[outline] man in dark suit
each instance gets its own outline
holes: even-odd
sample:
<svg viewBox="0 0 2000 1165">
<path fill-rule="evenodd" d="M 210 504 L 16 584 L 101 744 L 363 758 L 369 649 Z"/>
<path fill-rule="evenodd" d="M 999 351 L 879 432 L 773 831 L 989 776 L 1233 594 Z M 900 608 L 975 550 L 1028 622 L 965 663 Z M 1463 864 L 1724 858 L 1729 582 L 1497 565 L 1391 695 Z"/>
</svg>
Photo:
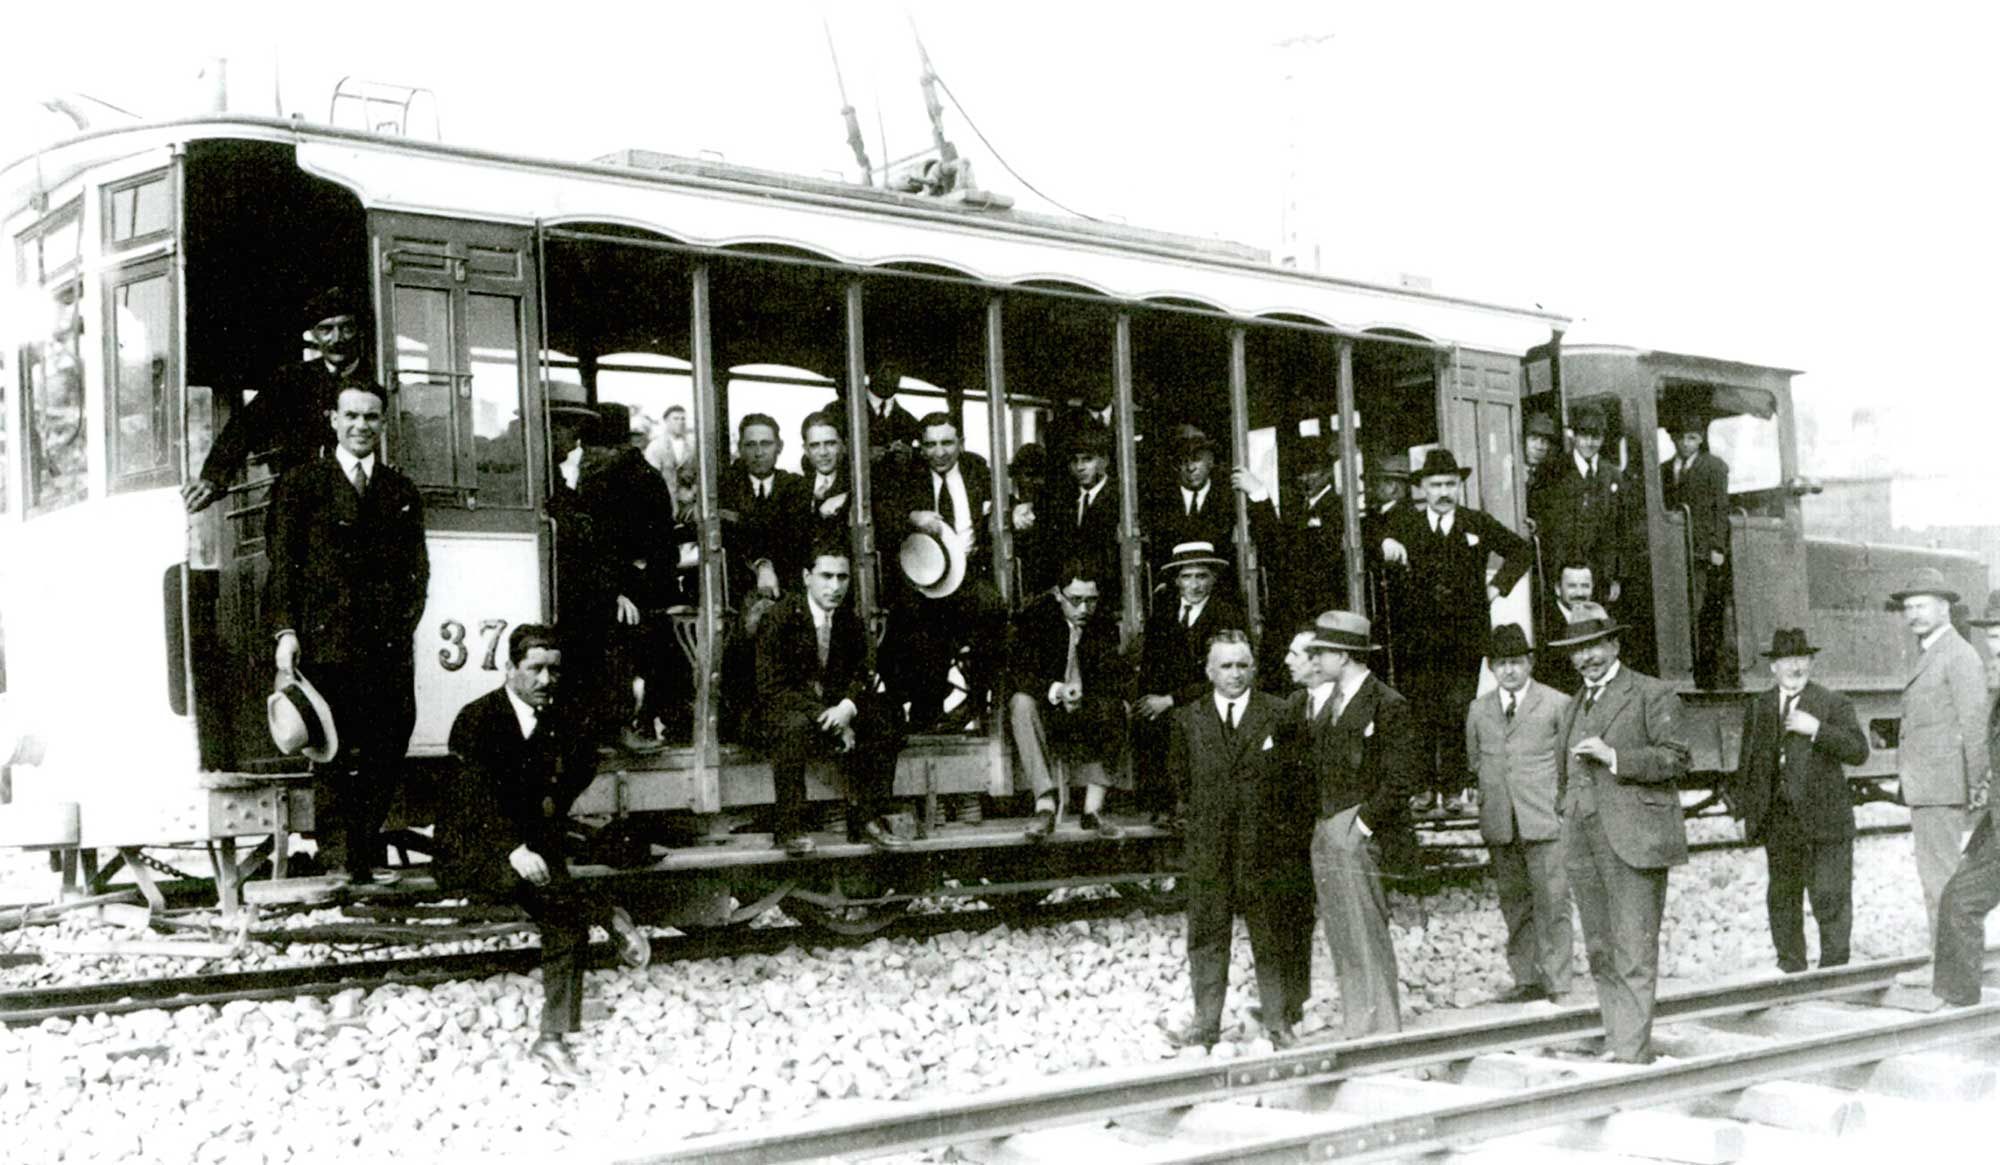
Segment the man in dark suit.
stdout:
<svg viewBox="0 0 2000 1165">
<path fill-rule="evenodd" d="M 1531 545 L 1489 514 L 1458 504 L 1458 495 L 1469 472 L 1448 449 L 1435 448 L 1412 475 L 1426 496 L 1424 508 L 1404 511 L 1386 527 L 1380 550 L 1387 568 L 1400 573 L 1397 588 L 1398 681 L 1415 711 L 1421 764 L 1434 800 L 1439 803 L 1464 787 L 1470 772 L 1464 750 L 1463 715 L 1477 688 L 1480 667 L 1491 623 L 1491 605 L 1513 588 L 1529 568 Z M 1489 558 L 1497 556 L 1502 563 L 1490 583 L 1486 577 Z"/>
<path fill-rule="evenodd" d="M 1577 604 L 1596 600 L 1594 571 L 1587 563 L 1578 561 L 1561 564 L 1556 569 L 1553 589 L 1542 597 L 1538 642 L 1545 644 L 1550 639 L 1562 635 Z M 1580 682 L 1575 669 L 1563 652 L 1544 650 L 1534 656 L 1534 680 L 1565 694 L 1573 693 Z"/>
<path fill-rule="evenodd" d="M 1696 684 L 1704 689 L 1733 685 L 1736 666 L 1726 641 L 1726 618 L 1730 592 L 1729 466 L 1722 459 L 1705 450 L 1705 425 L 1697 414 L 1669 421 L 1676 445 L 1676 455 L 1661 465 L 1663 504 L 1668 511 L 1686 508 L 1692 551 L 1691 562 Z"/>
<path fill-rule="evenodd" d="M 757 639 L 757 686 L 759 714 L 773 770 L 776 816 L 774 844 L 796 858 L 812 853 L 815 845 L 805 832 L 805 769 L 811 759 L 833 758 L 844 780 L 849 840 L 863 840 L 880 849 L 904 848 L 908 843 L 895 835 L 884 817 L 891 794 L 901 739 L 892 716 L 875 696 L 867 633 L 860 619 L 845 602 L 851 583 L 851 559 L 846 538 L 827 538 L 812 548 L 812 564 L 803 574 L 803 593 L 788 593 L 764 618 Z"/>
<path fill-rule="evenodd" d="M 1602 455 L 1607 433 L 1606 419 L 1599 409 L 1585 404 L 1570 415 L 1575 444 L 1567 456 L 1553 459 L 1532 491 L 1530 514 L 1546 566 L 1580 561 L 1589 565 L 1606 604 L 1616 605 L 1624 588 L 1621 547 L 1625 493 L 1621 468 Z"/>
<path fill-rule="evenodd" d="M 1205 542 L 1218 549 L 1230 547 L 1234 528 L 1234 503 L 1230 490 L 1218 488 L 1214 484 L 1215 448 L 1213 440 L 1198 432 L 1179 440 L 1176 452 L 1176 479 L 1149 499 L 1147 529 L 1154 551 L 1154 558 L 1176 546 L 1191 542 Z"/>
<path fill-rule="evenodd" d="M 1349 1038 L 1400 1031 L 1398 972 L 1388 927 L 1389 903 L 1379 875 L 1376 835 L 1396 819 L 1422 778 L 1408 702 L 1371 673 L 1367 656 L 1379 648 L 1372 640 L 1367 618 L 1339 610 L 1322 613 L 1308 646 L 1315 681 L 1298 712 L 1310 738 L 1301 748 L 1303 775 L 1317 787 L 1317 821 L 1311 841 L 1311 862 L 1319 912 L 1339 983 L 1344 1035 Z"/>
<path fill-rule="evenodd" d="M 1323 447 L 1303 446 L 1297 450 L 1299 464 L 1294 489 L 1282 498 L 1283 514 L 1274 502 L 1271 485 L 1243 466 L 1232 471 L 1232 485 L 1246 495 L 1249 525 L 1269 591 L 1268 625 L 1283 628 L 1309 623 L 1322 611 L 1345 607 L 1344 522 L 1340 497 L 1334 487 L 1338 461 L 1338 445 L 1330 442 Z M 1278 652 L 1275 637 L 1265 645 L 1267 662 Z"/>
<path fill-rule="evenodd" d="M 1102 579 L 1115 595 L 1120 574 L 1120 491 L 1109 475 L 1111 448 L 1109 435 L 1093 428 L 1073 436 L 1068 464 L 1072 488 L 1056 502 L 1053 517 L 1061 532 L 1050 548 L 1062 561 L 1081 557 L 1093 563 L 1095 577 Z"/>
<path fill-rule="evenodd" d="M 1058 787 L 1059 778 L 1086 787 L 1081 828 L 1111 839 L 1122 830 L 1101 816 L 1106 789 L 1113 783 L 1128 787 L 1118 762 L 1126 732 L 1126 702 L 1130 695 L 1130 671 L 1120 654 L 1116 619 L 1101 608 L 1100 584 L 1088 559 L 1073 559 L 1061 570 L 1062 584 L 1026 604 L 1015 618 L 1008 648 L 1008 712 L 1011 738 L 1036 800 L 1036 820 L 1025 831 L 1030 841 L 1045 841 L 1055 830 L 1066 790 Z"/>
<path fill-rule="evenodd" d="M 1816 649 L 1801 628 L 1779 628 L 1766 655 L 1778 685 L 1745 703 L 1738 764 L 1730 782 L 1735 813 L 1744 820 L 1746 841 L 1765 845 L 1768 871 L 1767 910 L 1779 967 L 1788 974 L 1807 970 L 1803 901 L 1808 895 L 1820 935 L 1820 967 L 1844 966 L 1851 950 L 1854 812 L 1843 766 L 1865 763 L 1870 751 L 1850 699 L 1809 680 Z"/>
<path fill-rule="evenodd" d="M 568 809 L 594 778 L 592 739 L 572 721 L 567 702 L 561 700 L 562 649 L 553 628 L 531 623 L 518 625 L 509 635 L 507 668 L 502 686 L 466 704 L 454 719 L 448 745 L 458 768 L 457 781 L 438 809 L 435 870 L 440 892 L 514 901 L 528 913 L 540 932 L 544 998 L 539 1034 L 530 1052 L 559 1082 L 581 1083 L 581 1077 L 564 1037 L 580 1030 L 584 972 L 591 925 L 602 926 L 617 939 L 623 964 L 642 968 L 650 958 L 650 943 L 627 914 L 572 878 L 566 862 Z"/>
<path fill-rule="evenodd" d="M 751 413 L 739 422 L 737 461 L 722 474 L 718 492 L 729 564 L 731 600 L 740 607 L 759 594 L 775 600 L 782 592 L 785 580 L 798 578 L 803 563 L 808 491 L 801 476 L 776 466 L 783 444 L 777 422 L 766 414 Z"/>
<path fill-rule="evenodd" d="M 370 382 L 343 383 L 331 419 L 336 454 L 289 472 L 273 490 L 269 541 L 271 570 L 265 612 L 276 637 L 275 666 L 281 681 L 303 664 L 335 713 L 341 749 L 318 773 L 315 816 L 323 866 L 367 882 L 383 852 L 377 834 L 397 791 L 415 715 L 413 635 L 426 601 L 429 569 L 421 498 L 413 482 L 377 457 L 383 425 L 384 393 Z"/>
<path fill-rule="evenodd" d="M 1677 783 L 1686 772 L 1691 754 L 1680 727 L 1679 697 L 1670 685 L 1620 664 L 1620 626 L 1599 604 L 1579 604 L 1563 635 L 1548 647 L 1569 652 L 1584 685 L 1565 718 L 1558 772 L 1558 799 L 1566 866 L 1583 929 L 1589 963 L 1606 1032 L 1604 1058 L 1627 1062 L 1648 1062 L 1658 965 L 1659 939 L 1669 868 L 1686 862 L 1687 848 Z"/>
<path fill-rule="evenodd" d="M 1390 569 L 1382 557 L 1382 546 L 1389 530 L 1402 521 L 1402 515 L 1416 507 L 1411 495 L 1410 462 L 1406 453 L 1399 452 L 1365 457 L 1363 477 L 1368 502 L 1360 515 L 1361 541 L 1367 580 L 1369 610 L 1374 619 L 1373 635 L 1382 647 L 1380 674 L 1392 685 L 1405 682 L 1404 645 L 1395 622 L 1400 617 L 1402 568 Z M 1345 602 L 1335 601 L 1331 606 L 1344 606 Z"/>
<path fill-rule="evenodd" d="M 844 541 L 848 537 L 851 485 L 842 417 L 830 412 L 811 413 L 801 425 L 801 434 L 805 457 L 802 467 L 807 502 L 805 525 L 815 546 L 828 537 Z"/>
<path fill-rule="evenodd" d="M 1988 783 L 1985 812 L 1979 813 L 1959 865 L 1946 883 L 1938 903 L 1932 979 L 1932 992 L 1948 1006 L 1970 1006 L 1981 1002 L 1986 918 L 2000 903 L 2000 799 Z M 2000 589 L 1989 593 L 1983 617 L 1968 620 L 1971 625 L 1982 630 L 1987 644 L 1989 668 L 2000 659 Z M 1995 689 L 1987 718 L 1986 741 L 1987 756 L 2000 756 L 2000 684 L 1989 670 L 1989 684 Z"/>
<path fill-rule="evenodd" d="M 366 370 L 367 297 L 341 286 L 316 294 L 305 306 L 300 320 L 318 351 L 314 360 L 286 365 L 257 386 L 257 395 L 230 415 L 208 452 L 198 477 L 183 487 L 183 499 L 190 513 L 201 511 L 219 497 L 252 454 L 264 454 L 275 476 L 314 460 L 327 445 L 326 418 L 334 408 L 339 387 L 346 380 L 370 380 Z"/>
<path fill-rule="evenodd" d="M 915 465 L 921 441 L 921 426 L 917 418 L 896 399 L 903 373 L 900 363 L 882 359 L 867 377 L 866 400 L 868 411 L 868 440 L 871 463 L 882 477 L 899 477 Z M 836 401 L 836 405 L 823 411 L 839 416 L 844 415 L 846 406 Z"/>
<path fill-rule="evenodd" d="M 1139 770 L 1147 775 L 1140 805 L 1158 814 L 1179 811 L 1188 793 L 1184 786 L 1162 779 L 1173 771 L 1165 764 L 1169 733 L 1167 714 L 1176 707 L 1199 700 L 1208 687 L 1207 669 L 1210 643 L 1218 632 L 1231 629 L 1247 632 L 1247 623 L 1236 605 L 1215 593 L 1219 573 L 1227 564 L 1207 541 L 1194 541 L 1177 545 L 1161 571 L 1174 582 L 1175 600 L 1157 600 L 1145 626 L 1139 676 L 1140 697 L 1135 707 Z"/>
<path fill-rule="evenodd" d="M 1194 995 L 1194 1018 L 1189 1027 L 1171 1037 L 1177 1044 L 1210 1046 L 1219 1040 L 1235 915 L 1246 916 L 1260 997 L 1259 1019 L 1273 1046 L 1286 1047 L 1294 1042 L 1289 1013 L 1295 999 L 1302 1000 L 1309 984 L 1292 982 L 1290 976 L 1310 970 L 1309 952 L 1303 969 L 1289 961 L 1281 920 L 1274 918 L 1270 887 L 1284 874 L 1283 817 L 1300 812 L 1291 790 L 1303 786 L 1284 765 L 1289 753 L 1279 739 L 1304 729 L 1290 702 L 1254 688 L 1255 661 L 1248 635 L 1240 629 L 1220 629 L 1211 640 L 1204 665 L 1208 680 L 1199 697 L 1172 711 L 1167 764 L 1175 786 L 1189 791 L 1185 852 L 1187 887 L 1187 950 Z"/>
</svg>

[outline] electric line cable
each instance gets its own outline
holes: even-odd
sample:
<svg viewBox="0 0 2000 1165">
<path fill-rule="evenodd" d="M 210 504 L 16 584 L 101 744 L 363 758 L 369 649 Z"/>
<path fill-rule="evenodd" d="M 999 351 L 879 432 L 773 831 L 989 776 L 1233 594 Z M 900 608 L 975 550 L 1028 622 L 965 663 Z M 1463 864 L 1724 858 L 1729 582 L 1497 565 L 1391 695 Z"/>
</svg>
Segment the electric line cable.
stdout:
<svg viewBox="0 0 2000 1165">
<path fill-rule="evenodd" d="M 933 68 L 932 72 L 941 88 L 975 135 L 1004 169 L 1025 187 L 1040 198 L 1068 214 L 1092 222 L 1103 222 L 1099 217 L 1075 210 L 1042 191 L 1010 164 L 981 130 L 972 116 L 952 90 L 948 82 Z"/>
</svg>

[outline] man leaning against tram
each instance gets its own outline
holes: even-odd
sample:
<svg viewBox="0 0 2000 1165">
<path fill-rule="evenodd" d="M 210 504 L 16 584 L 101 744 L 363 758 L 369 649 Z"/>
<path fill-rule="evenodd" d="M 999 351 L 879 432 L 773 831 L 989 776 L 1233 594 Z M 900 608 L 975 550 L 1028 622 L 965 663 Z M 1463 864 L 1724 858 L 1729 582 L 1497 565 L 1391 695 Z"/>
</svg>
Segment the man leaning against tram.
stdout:
<svg viewBox="0 0 2000 1165">
<path fill-rule="evenodd" d="M 198 512 L 215 502 L 252 454 L 263 454 L 276 476 L 313 460 L 326 445 L 326 418 L 335 406 L 339 384 L 348 379 L 366 379 L 364 332 L 367 313 L 365 297 L 346 287 L 330 287 L 311 298 L 302 311 L 300 321 L 318 352 L 312 360 L 285 365 L 267 376 L 250 402 L 233 411 L 212 445 L 197 478 L 183 486 L 182 494 L 189 513 Z"/>
</svg>

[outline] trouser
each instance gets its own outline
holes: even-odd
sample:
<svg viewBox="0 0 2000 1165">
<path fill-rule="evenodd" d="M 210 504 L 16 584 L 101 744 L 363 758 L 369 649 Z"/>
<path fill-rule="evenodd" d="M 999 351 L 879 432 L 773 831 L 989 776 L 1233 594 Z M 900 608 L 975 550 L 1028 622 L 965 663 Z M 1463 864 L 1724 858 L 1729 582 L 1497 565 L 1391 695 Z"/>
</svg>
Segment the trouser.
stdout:
<svg viewBox="0 0 2000 1165">
<path fill-rule="evenodd" d="M 1010 735 L 1033 794 L 1038 798 L 1055 790 L 1054 762 L 1058 757 L 1067 763 L 1069 783 L 1087 785 L 1113 785 L 1119 746 L 1124 730 L 1122 704 L 1112 699 L 1086 697 L 1075 710 L 1058 708 L 1032 693 L 1016 692 L 1009 697 L 1008 708 Z"/>
<path fill-rule="evenodd" d="M 916 730 L 932 727 L 941 720 L 951 688 L 949 674 L 962 645 L 972 647 L 968 666 L 977 674 L 966 674 L 968 716 L 984 713 L 987 693 L 1001 659 L 1006 609 L 993 585 L 984 579 L 969 579 L 955 595 L 936 599 L 913 595 L 901 602 L 892 617 L 884 653 L 891 703 L 909 705 L 909 722 Z"/>
<path fill-rule="evenodd" d="M 1466 666 L 1411 666 L 1408 670 L 1408 686 L 1401 689 L 1408 699 L 1416 729 L 1421 769 L 1426 781 L 1426 790 L 1449 798 L 1473 782 L 1465 750 L 1465 714 L 1477 691 L 1478 665 L 1476 660 Z"/>
<path fill-rule="evenodd" d="M 1728 564 L 1719 567 L 1705 561 L 1694 564 L 1691 574 L 1694 619 L 1693 654 L 1693 672 L 1698 688 L 1709 689 L 1731 686 L 1738 668 L 1728 624 L 1729 600 L 1733 586 Z"/>
<path fill-rule="evenodd" d="M 358 878 L 367 878 L 384 856 L 379 834 L 401 785 L 403 764 L 415 718 L 414 684 L 411 659 L 404 657 L 372 663 L 309 663 L 301 666 L 328 703 L 339 740 L 339 752 L 327 763 L 314 765 L 315 827 L 321 865 L 329 871 L 344 870 Z"/>
<path fill-rule="evenodd" d="M 603 896 L 563 875 L 555 875 L 548 884 L 538 887 L 524 881 L 517 882 L 512 897 L 534 920 L 540 936 L 544 997 L 540 1031 L 546 1037 L 580 1031 L 584 973 L 588 956 L 590 926 L 595 925 L 610 929 L 612 906 Z"/>
<path fill-rule="evenodd" d="M 1524 987 L 1539 987 L 1556 996 L 1570 991 L 1573 941 L 1569 887 L 1561 842 L 1553 840 L 1518 841 L 1490 846 L 1490 864 L 1496 880 L 1499 906 L 1508 931 L 1507 959 L 1515 984 Z"/>
<path fill-rule="evenodd" d="M 1656 994 L 1659 936 L 1667 885 L 1667 870 L 1631 868 L 1613 850 L 1598 813 L 1567 813 L 1563 820 L 1563 840 L 1568 874 L 1583 929 L 1588 958 L 1606 1034 L 1606 1050 L 1621 1061 L 1634 1062 L 1647 1058 Z"/>
<path fill-rule="evenodd" d="M 1311 995 L 1312 948 L 1316 929 L 1316 894 L 1311 875 L 1309 850 L 1302 846 L 1296 858 L 1297 873 L 1267 875 L 1266 890 L 1272 959 L 1277 965 L 1284 992 L 1285 1022 L 1296 1023 Z M 1261 954 L 1257 956 L 1261 968 L 1264 960 Z"/>
<path fill-rule="evenodd" d="M 1207 1033 L 1219 1032 L 1226 993 L 1234 916 L 1244 915 L 1250 939 L 1263 1023 L 1277 1028 L 1288 1014 L 1292 993 L 1280 929 L 1275 923 L 1272 898 L 1257 885 L 1224 869 L 1221 873 L 1188 878 L 1186 939 L 1194 999 L 1194 1026 Z"/>
<path fill-rule="evenodd" d="M 1390 939 L 1388 903 L 1367 838 L 1360 831 L 1355 807 L 1318 820 L 1311 840 L 1311 861 L 1319 916 L 1334 964 L 1340 994 L 1344 1035 L 1349 1038 L 1400 1031 L 1399 985 L 1394 950 Z"/>
<path fill-rule="evenodd" d="M 2000 904 L 2000 840 L 1996 840 L 1992 809 L 1982 814 L 1960 864 L 1949 880 L 1940 899 L 1935 941 L 1932 991 L 1940 998 L 1953 1005 L 1968 1006 L 1980 1002 L 1986 916 Z"/>
<path fill-rule="evenodd" d="M 806 805 L 805 768 L 815 758 L 832 758 L 840 769 L 845 786 L 849 837 L 857 839 L 866 823 L 884 814 L 891 797 L 901 738 L 883 710 L 871 700 L 859 709 L 852 724 L 857 742 L 851 751 L 839 751 L 839 737 L 820 728 L 816 720 L 823 709 L 804 706 L 784 708 L 773 715 L 767 726 L 767 745 L 773 773 L 775 812 L 774 838 L 781 843 L 806 831 L 805 812 Z"/>
<path fill-rule="evenodd" d="M 1807 969 L 1803 903 L 1809 898 L 1820 937 L 1820 967 L 1842 966 L 1849 961 L 1852 920 L 1853 837 L 1812 839 L 1781 799 L 1773 808 L 1774 815 L 1765 837 L 1768 878 L 1767 911 L 1779 969 L 1792 974 Z"/>
<path fill-rule="evenodd" d="M 1186 805 L 1188 790 L 1175 784 L 1167 764 L 1168 743 L 1173 712 L 1169 711 L 1151 720 L 1136 719 L 1133 726 L 1134 772 L 1136 789 L 1135 804 L 1141 812 L 1162 814 Z"/>
<path fill-rule="evenodd" d="M 1970 823 L 1968 809 L 1963 805 L 1919 805 L 1911 807 L 1911 831 L 1917 870 L 1926 908 L 1930 939 L 1934 943 L 1937 937 L 1939 901 L 1945 886 L 1953 875 L 1961 859 L 1962 838 Z"/>
</svg>

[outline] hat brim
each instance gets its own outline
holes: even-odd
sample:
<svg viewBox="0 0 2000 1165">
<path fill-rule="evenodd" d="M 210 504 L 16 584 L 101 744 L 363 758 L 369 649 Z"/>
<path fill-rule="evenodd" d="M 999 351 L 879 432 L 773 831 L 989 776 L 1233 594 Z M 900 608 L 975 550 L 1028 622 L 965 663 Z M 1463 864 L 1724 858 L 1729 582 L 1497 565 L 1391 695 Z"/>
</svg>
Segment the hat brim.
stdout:
<svg viewBox="0 0 2000 1165">
<path fill-rule="evenodd" d="M 1551 639 L 1546 646 L 1551 649 L 1563 649 L 1581 646 L 1618 635 L 1627 629 L 1627 625 L 1613 621 L 1607 626 L 1576 636 Z"/>
<path fill-rule="evenodd" d="M 1420 469 L 1411 471 L 1407 476 L 1407 480 L 1413 484 L 1420 484 L 1425 479 L 1433 477 L 1455 476 L 1461 481 L 1468 479 L 1472 471 L 1471 466 L 1459 466 L 1449 472 L 1441 468 L 1428 470 Z"/>
<path fill-rule="evenodd" d="M 1767 659 L 1777 659 L 1816 655 L 1823 649 L 1816 646 L 1808 645 L 1800 649 L 1783 651 L 1765 650 L 1760 654 Z"/>
<path fill-rule="evenodd" d="M 267 699 L 267 726 L 274 744 L 289 756 L 295 752 L 314 762 L 327 763 L 338 753 L 340 747 L 336 722 L 328 703 L 305 676 L 295 673 L 293 682 L 284 685 Z M 292 735 L 289 725 L 294 720 L 298 721 L 299 729 L 306 737 L 295 748 L 286 742 Z M 320 729 L 320 742 L 313 744 L 311 726 L 305 721 L 308 715 L 316 719 Z"/>
<path fill-rule="evenodd" d="M 939 538 L 924 532 L 916 532 L 906 538 L 899 553 L 899 564 L 903 567 L 905 576 L 922 595 L 932 598 L 949 597 L 963 584 L 966 568 L 965 554 L 956 538 Z M 943 572 L 933 579 L 925 581 L 910 571 L 910 559 L 914 554 L 929 558 L 929 547 L 934 547 L 943 554 Z"/>
<path fill-rule="evenodd" d="M 1382 650 L 1382 645 L 1366 641 L 1338 641 L 1316 636 L 1305 644 L 1306 650 L 1319 649 L 1347 652 L 1369 652 Z"/>
<path fill-rule="evenodd" d="M 1894 592 L 1889 595 L 1891 603 L 1899 604 L 1912 597 L 1925 596 L 1934 596 L 1942 599 L 1948 603 L 1958 603 L 1962 596 L 1957 592 L 1941 587 L 1935 588 L 1923 588 Z"/>
<path fill-rule="evenodd" d="M 1162 573 L 1169 574 L 1176 572 L 1185 567 L 1203 565 L 1223 568 L 1229 565 L 1228 561 L 1218 556 L 1202 556 L 1169 561 L 1160 568 Z"/>
</svg>

